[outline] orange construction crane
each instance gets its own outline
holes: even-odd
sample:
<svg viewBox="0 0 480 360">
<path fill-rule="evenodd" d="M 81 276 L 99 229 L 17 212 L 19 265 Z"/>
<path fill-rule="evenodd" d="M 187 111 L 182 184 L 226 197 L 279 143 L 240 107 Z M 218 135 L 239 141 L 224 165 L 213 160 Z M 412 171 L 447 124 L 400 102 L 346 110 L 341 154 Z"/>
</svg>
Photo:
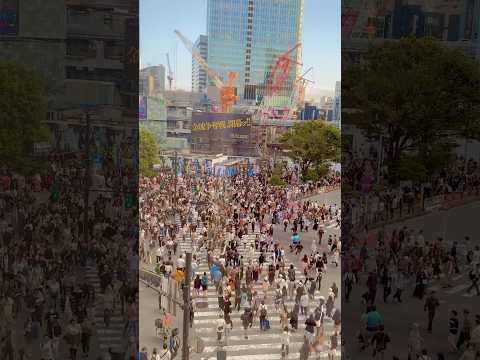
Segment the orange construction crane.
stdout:
<svg viewBox="0 0 480 360">
<path fill-rule="evenodd" d="M 274 68 L 267 80 L 266 87 L 266 92 L 267 96 L 273 96 L 279 92 L 283 87 L 285 81 L 288 75 L 289 69 L 291 64 L 303 65 L 295 60 L 294 60 L 289 57 L 290 53 L 292 52 L 301 46 L 301 43 L 297 43 L 297 44 L 278 57 Z"/>
<path fill-rule="evenodd" d="M 183 35 L 177 30 L 174 30 L 175 33 L 180 39 L 186 47 L 190 52 L 199 65 L 203 67 L 207 73 L 209 78 L 215 85 L 219 89 L 220 93 L 219 99 L 221 111 L 224 112 L 230 112 L 231 107 L 238 100 L 238 96 L 235 95 L 235 83 L 237 75 L 235 72 L 228 72 L 228 83 L 226 84 L 222 81 L 217 73 L 209 67 L 207 62 L 203 58 L 198 50 L 193 44 L 190 40 Z"/>
<path fill-rule="evenodd" d="M 235 84 L 237 76 L 236 72 L 228 72 L 228 84 L 220 88 L 220 94 L 221 112 L 230 112 L 231 106 L 238 100 L 238 96 L 235 95 Z"/>
</svg>

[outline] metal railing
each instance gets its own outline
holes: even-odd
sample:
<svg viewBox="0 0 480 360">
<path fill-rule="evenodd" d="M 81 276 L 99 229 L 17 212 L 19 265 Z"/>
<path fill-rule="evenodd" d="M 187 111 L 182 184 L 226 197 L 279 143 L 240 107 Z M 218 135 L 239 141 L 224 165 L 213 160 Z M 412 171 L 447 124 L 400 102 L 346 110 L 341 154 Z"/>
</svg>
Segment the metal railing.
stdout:
<svg viewBox="0 0 480 360">
<path fill-rule="evenodd" d="M 159 295 L 159 307 L 164 309 L 176 316 L 177 306 L 179 306 L 183 311 L 184 305 L 181 299 L 179 289 L 179 284 L 175 280 L 168 276 L 161 275 L 146 269 L 139 269 L 139 281 L 158 293 Z"/>
</svg>

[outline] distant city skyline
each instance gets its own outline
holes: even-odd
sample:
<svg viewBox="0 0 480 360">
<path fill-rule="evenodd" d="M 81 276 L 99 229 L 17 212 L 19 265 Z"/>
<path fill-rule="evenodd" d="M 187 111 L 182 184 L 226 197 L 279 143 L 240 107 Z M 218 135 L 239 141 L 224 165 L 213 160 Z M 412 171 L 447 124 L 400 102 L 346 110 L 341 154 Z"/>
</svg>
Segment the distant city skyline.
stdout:
<svg viewBox="0 0 480 360">
<path fill-rule="evenodd" d="M 160 2 L 156 0 L 140 0 L 140 7 L 140 63 L 141 67 L 163 64 L 167 68 L 165 53 L 169 52 L 172 70 L 175 74 L 174 87 L 180 90 L 191 91 L 192 67 L 192 56 L 173 32 L 177 29 L 193 42 L 201 35 L 206 35 L 206 24 L 207 0 L 167 2 Z M 314 0 L 305 0 L 303 40 L 302 48 L 303 72 L 312 66 L 313 70 L 306 76 L 315 82 L 307 88 L 306 98 L 317 98 L 321 96 L 334 96 L 335 83 L 340 80 L 341 74 L 340 48 L 341 44 L 340 15 L 340 0 L 321 2 Z M 179 13 L 183 16 L 174 16 Z"/>
</svg>

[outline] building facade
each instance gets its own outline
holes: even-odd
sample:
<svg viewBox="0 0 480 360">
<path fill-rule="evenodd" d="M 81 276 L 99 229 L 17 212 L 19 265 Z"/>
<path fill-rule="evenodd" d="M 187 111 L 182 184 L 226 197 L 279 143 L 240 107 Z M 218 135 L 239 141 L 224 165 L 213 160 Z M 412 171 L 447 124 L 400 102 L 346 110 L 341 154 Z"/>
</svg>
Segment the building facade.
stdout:
<svg viewBox="0 0 480 360">
<path fill-rule="evenodd" d="M 165 68 L 162 64 L 155 66 L 151 66 L 141 69 L 139 75 L 140 88 L 139 91 L 140 95 L 150 96 L 156 93 L 163 93 L 165 90 Z"/>
<path fill-rule="evenodd" d="M 138 58 L 133 52 L 128 61 L 126 56 L 128 49 L 139 48 L 134 43 L 138 36 L 138 10 L 135 6 L 137 2 L 129 0 L 54 0 L 46 2 L 39 0 L 22 1 L 18 0 L 2 0 L 0 6 L 0 57 L 33 68 L 45 82 L 48 107 L 45 119 L 53 134 L 52 148 L 57 151 L 72 152 L 82 150 L 84 145 L 83 136 L 85 124 L 85 111 L 91 112 L 91 126 L 97 140 L 97 134 L 104 134 L 110 141 L 118 135 L 117 140 L 136 128 L 138 96 L 131 96 L 138 93 Z"/>
<path fill-rule="evenodd" d="M 207 73 L 205 69 L 199 65 L 197 61 L 192 57 L 192 92 L 202 93 L 206 91 L 207 87 Z M 208 59 L 208 37 L 205 35 L 200 35 L 197 39 L 194 45 L 199 50 L 200 54 L 205 61 L 209 60 Z"/>
<path fill-rule="evenodd" d="M 303 0 L 208 0 L 207 16 L 208 60 L 209 66 L 217 72 L 226 81 L 229 70 L 237 73 L 237 94 L 241 99 L 245 98 L 244 93 L 251 93 L 247 96 L 252 99 L 255 87 L 262 87 L 273 68 L 277 57 L 291 48 L 302 39 L 303 25 Z M 285 92 L 289 92 L 292 85 L 299 71 L 299 67 L 292 64 L 285 83 Z M 290 54 L 291 58 L 300 61 L 301 52 L 297 49 Z"/>
<path fill-rule="evenodd" d="M 65 0 L 54 0 L 46 2 L 41 0 L 22 1 L 16 0 L 1 0 L 0 5 L 0 59 L 10 61 L 33 69 L 45 82 L 49 111 L 59 108 L 63 105 L 65 88 L 65 59 L 66 37 Z"/>
<path fill-rule="evenodd" d="M 335 87 L 335 94 L 333 100 L 333 121 L 337 127 L 341 128 L 341 82 L 337 80 Z"/>
<path fill-rule="evenodd" d="M 430 37 L 444 42 L 449 46 L 458 48 L 476 57 L 480 55 L 479 47 L 480 15 L 480 7 L 477 0 L 438 0 L 427 3 L 422 0 L 384 0 L 376 3 L 371 2 L 369 8 L 361 7 L 356 0 L 347 0 L 342 3 L 342 58 L 349 59 L 355 62 L 359 62 L 362 55 L 369 47 L 372 42 L 379 44 L 388 41 L 394 41 L 408 36 L 423 37 Z"/>
</svg>

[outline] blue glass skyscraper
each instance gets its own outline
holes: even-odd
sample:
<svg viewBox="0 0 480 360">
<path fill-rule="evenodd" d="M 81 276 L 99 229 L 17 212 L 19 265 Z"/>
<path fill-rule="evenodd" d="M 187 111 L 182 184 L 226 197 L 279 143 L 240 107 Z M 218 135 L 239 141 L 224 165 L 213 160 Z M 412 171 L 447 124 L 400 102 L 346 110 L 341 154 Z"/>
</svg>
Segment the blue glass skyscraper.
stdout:
<svg viewBox="0 0 480 360">
<path fill-rule="evenodd" d="M 208 62 L 210 67 L 218 73 L 222 79 L 226 81 L 228 72 L 233 71 L 237 73 L 237 93 L 241 98 L 253 99 L 252 93 L 260 94 L 269 73 L 275 65 L 276 57 L 294 46 L 297 42 L 301 42 L 303 27 L 303 0 L 208 0 L 207 19 L 208 53 Z M 285 83 L 283 92 L 286 96 L 298 73 L 300 67 L 292 65 Z M 290 58 L 300 61 L 300 51 L 297 50 L 291 53 Z"/>
</svg>

